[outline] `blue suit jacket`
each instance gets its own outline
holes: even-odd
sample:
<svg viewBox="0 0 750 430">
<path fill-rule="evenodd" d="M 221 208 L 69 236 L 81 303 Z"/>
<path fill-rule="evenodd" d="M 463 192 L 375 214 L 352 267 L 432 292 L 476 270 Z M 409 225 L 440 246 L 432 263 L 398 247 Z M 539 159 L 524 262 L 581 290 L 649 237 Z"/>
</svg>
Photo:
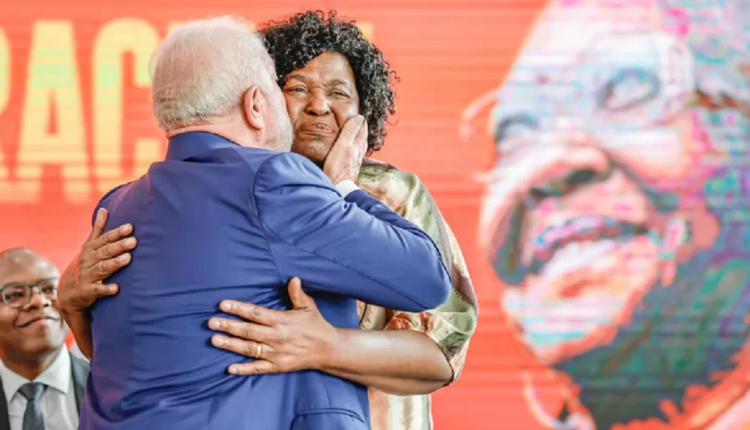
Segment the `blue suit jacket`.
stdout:
<svg viewBox="0 0 750 430">
<path fill-rule="evenodd" d="M 171 138 L 165 162 L 155 163 L 142 178 L 111 191 L 98 205 L 110 211 L 109 226 L 132 223 L 139 241 L 132 263 L 109 279 L 121 287 L 119 295 L 100 301 L 93 309 L 94 356 L 79 428 L 83 430 L 126 430 L 163 429 L 197 430 L 370 429 L 368 397 L 364 386 L 316 371 L 245 377 L 230 375 L 225 370 L 230 364 L 247 359 L 211 346 L 207 320 L 219 312 L 218 305 L 222 299 L 235 299 L 277 309 L 290 308 L 286 285 L 291 276 L 301 277 L 304 288 L 314 296 L 324 317 L 336 327 L 358 328 L 355 299 L 390 308 L 415 311 L 435 308 L 447 299 L 451 283 L 439 251 L 428 235 L 365 193 L 357 190 L 344 198 L 312 162 L 296 154 L 241 147 L 213 134 L 194 132 Z"/>
</svg>

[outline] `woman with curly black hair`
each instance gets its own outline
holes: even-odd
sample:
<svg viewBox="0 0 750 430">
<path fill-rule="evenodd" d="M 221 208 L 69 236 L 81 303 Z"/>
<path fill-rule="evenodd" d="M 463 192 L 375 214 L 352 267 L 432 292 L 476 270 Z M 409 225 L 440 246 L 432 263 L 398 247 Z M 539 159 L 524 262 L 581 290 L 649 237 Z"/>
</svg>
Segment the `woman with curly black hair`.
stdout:
<svg viewBox="0 0 750 430">
<path fill-rule="evenodd" d="M 242 354 L 254 350 L 257 342 L 262 342 L 265 359 L 243 365 L 241 373 L 273 373 L 304 369 L 316 369 L 369 386 L 372 426 L 376 430 L 426 430 L 432 427 L 429 394 L 456 379 L 463 365 L 469 340 L 476 325 L 477 303 L 460 248 L 425 187 L 415 175 L 401 171 L 390 165 L 365 158 L 359 174 L 359 186 L 431 235 L 441 251 L 452 276 L 453 291 L 448 301 L 436 310 L 415 314 L 360 304 L 361 330 L 333 329 L 314 308 L 296 302 L 294 311 L 273 313 L 274 321 L 266 320 L 263 328 L 248 321 L 245 341 L 228 344 L 226 348 Z M 322 166 L 346 121 L 361 113 L 367 124 L 369 153 L 383 148 L 388 116 L 394 114 L 394 92 L 390 84 L 397 78 L 379 49 L 365 39 L 353 22 L 338 19 L 336 13 L 310 12 L 295 15 L 286 20 L 268 23 L 260 32 L 275 63 L 279 85 L 282 89 L 294 130 L 293 150 Z M 253 337 L 262 332 L 263 338 Z"/>
<path fill-rule="evenodd" d="M 316 161 L 324 159 L 335 139 L 338 130 L 347 119 L 359 113 L 364 116 L 368 126 L 368 148 L 371 153 L 383 148 L 388 116 L 395 113 L 392 79 L 398 79 L 385 60 L 381 51 L 363 37 L 362 33 L 352 22 L 337 20 L 335 12 L 330 12 L 327 17 L 321 12 L 310 12 L 295 15 L 286 21 L 277 22 L 271 21 L 260 33 L 264 38 L 270 55 L 275 60 L 278 82 L 286 97 L 289 111 L 295 130 L 295 151 Z M 323 126 L 319 131 L 324 139 L 311 139 L 310 124 L 325 124 L 331 127 L 330 133 L 323 133 L 327 127 Z M 327 103 L 308 105 L 311 98 L 316 102 L 327 101 Z M 304 80 L 318 78 L 314 86 Z M 324 73 L 327 80 L 320 80 Z"/>
</svg>

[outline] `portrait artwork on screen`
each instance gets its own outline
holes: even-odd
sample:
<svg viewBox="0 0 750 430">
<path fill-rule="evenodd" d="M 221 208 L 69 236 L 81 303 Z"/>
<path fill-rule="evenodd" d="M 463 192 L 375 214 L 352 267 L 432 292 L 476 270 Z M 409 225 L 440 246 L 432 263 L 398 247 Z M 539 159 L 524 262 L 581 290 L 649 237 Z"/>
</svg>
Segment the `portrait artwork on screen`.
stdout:
<svg viewBox="0 0 750 430">
<path fill-rule="evenodd" d="M 750 101 L 750 1 L 629 0 L 553 1 L 539 16 L 502 84 L 479 98 L 464 111 L 463 137 L 478 141 L 482 136 L 471 131 L 485 116 L 497 153 L 491 169 L 477 176 L 485 185 L 478 238 L 500 284 L 500 307 L 521 347 L 535 364 L 523 369 L 522 396 L 542 429 L 737 429 L 750 427 Z"/>
</svg>

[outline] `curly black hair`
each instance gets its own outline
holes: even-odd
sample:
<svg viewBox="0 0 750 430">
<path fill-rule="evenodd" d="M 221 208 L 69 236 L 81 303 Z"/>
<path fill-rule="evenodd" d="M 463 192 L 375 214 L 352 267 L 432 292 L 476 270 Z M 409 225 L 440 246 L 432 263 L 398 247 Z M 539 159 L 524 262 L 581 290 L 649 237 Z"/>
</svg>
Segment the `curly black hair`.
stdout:
<svg viewBox="0 0 750 430">
<path fill-rule="evenodd" d="M 398 82 L 398 77 L 390 68 L 389 63 L 384 60 L 382 52 L 364 38 L 362 32 L 350 21 L 338 19 L 336 11 L 331 11 L 327 14 L 322 11 L 310 11 L 297 14 L 284 21 L 270 21 L 261 27 L 260 33 L 264 39 L 269 53 L 275 62 L 279 85 L 283 86 L 287 75 L 294 70 L 304 68 L 308 62 L 325 52 L 337 52 L 346 57 L 353 71 L 360 100 L 360 114 L 364 116 L 368 125 L 368 148 L 371 153 L 382 148 L 386 134 L 385 126 L 389 115 L 395 114 L 394 92 L 391 86 L 391 78 Z"/>
</svg>

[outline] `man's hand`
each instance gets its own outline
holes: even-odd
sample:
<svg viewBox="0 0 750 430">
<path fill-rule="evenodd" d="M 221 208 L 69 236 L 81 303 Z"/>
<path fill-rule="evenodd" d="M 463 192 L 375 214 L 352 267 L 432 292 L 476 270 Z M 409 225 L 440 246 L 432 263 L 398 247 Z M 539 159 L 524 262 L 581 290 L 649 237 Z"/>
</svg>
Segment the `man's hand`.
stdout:
<svg viewBox="0 0 750 430">
<path fill-rule="evenodd" d="M 323 318 L 313 299 L 303 291 L 299 278 L 293 278 L 288 285 L 289 293 L 294 309 L 287 311 L 272 310 L 251 304 L 227 300 L 222 302 L 220 307 L 224 312 L 241 317 L 244 321 L 213 317 L 209 322 L 209 327 L 237 337 L 231 338 L 216 334 L 211 340 L 214 346 L 252 358 L 257 358 L 254 362 L 233 365 L 228 368 L 230 373 L 242 375 L 255 374 L 281 373 L 309 369 L 320 369 L 331 356 L 333 348 L 337 343 L 338 331 Z"/>
<path fill-rule="evenodd" d="M 323 170 L 326 175 L 335 185 L 345 180 L 349 180 L 356 183 L 362 162 L 367 152 L 368 125 L 365 121 L 363 116 L 359 115 L 351 118 L 346 122 L 326 159 Z"/>
<path fill-rule="evenodd" d="M 77 255 L 65 270 L 60 279 L 58 290 L 58 303 L 63 314 L 68 314 L 85 311 L 95 303 L 98 299 L 116 294 L 119 288 L 116 284 L 105 285 L 102 281 L 116 271 L 128 264 L 131 260 L 130 250 L 134 249 L 136 245 L 136 239 L 130 236 L 133 231 L 132 225 L 126 224 L 102 234 L 107 222 L 108 214 L 105 209 L 100 209 L 89 237 Z"/>
</svg>

